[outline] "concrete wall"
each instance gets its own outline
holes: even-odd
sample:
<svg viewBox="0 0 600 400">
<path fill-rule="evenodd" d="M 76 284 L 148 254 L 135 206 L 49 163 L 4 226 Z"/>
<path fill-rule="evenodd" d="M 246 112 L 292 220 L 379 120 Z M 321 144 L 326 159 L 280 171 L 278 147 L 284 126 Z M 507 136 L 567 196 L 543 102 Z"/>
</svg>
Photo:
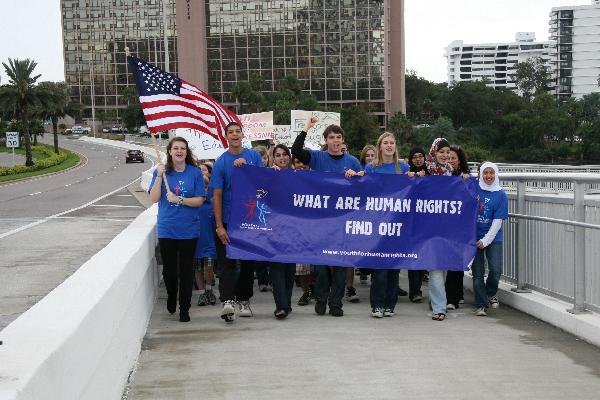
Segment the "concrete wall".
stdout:
<svg viewBox="0 0 600 400">
<path fill-rule="evenodd" d="M 0 334 L 0 397 L 4 400 L 47 399 L 120 399 L 130 370 L 138 356 L 157 293 L 158 273 L 154 258 L 156 241 L 155 225 L 157 209 L 156 205 L 143 213 L 101 251 L 80 267 L 78 271 L 3 330 Z"/>
</svg>

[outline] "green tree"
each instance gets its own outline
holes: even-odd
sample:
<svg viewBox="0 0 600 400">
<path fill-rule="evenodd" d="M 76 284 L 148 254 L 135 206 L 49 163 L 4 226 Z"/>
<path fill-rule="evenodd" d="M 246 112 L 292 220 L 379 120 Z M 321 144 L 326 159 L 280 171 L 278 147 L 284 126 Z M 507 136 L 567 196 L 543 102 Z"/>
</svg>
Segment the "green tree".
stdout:
<svg viewBox="0 0 600 400">
<path fill-rule="evenodd" d="M 367 144 L 375 144 L 380 133 L 379 124 L 376 116 L 369 113 L 369 107 L 367 103 L 363 103 L 339 109 L 341 121 L 341 125 L 344 131 L 344 141 L 347 145 L 350 152 L 356 154 Z"/>
<path fill-rule="evenodd" d="M 23 130 L 26 158 L 25 165 L 29 166 L 33 165 L 33 161 L 31 147 L 30 126 L 31 111 L 36 107 L 40 106 L 43 108 L 49 101 L 52 95 L 45 91 L 39 90 L 36 86 L 36 82 L 42 75 L 33 75 L 33 72 L 37 65 L 35 61 L 28 59 L 23 60 L 8 58 L 8 64 L 2 63 L 9 80 L 8 85 L 0 86 L 0 107 L 6 110 L 12 110 L 14 115 L 20 120 Z"/>
<path fill-rule="evenodd" d="M 400 112 L 397 112 L 388 119 L 387 130 L 388 131 L 394 134 L 395 137 L 398 144 L 403 144 L 412 142 L 413 138 L 413 127 L 414 123 L 404 114 Z"/>
<path fill-rule="evenodd" d="M 526 99 L 530 99 L 532 95 L 543 93 L 548 91 L 548 85 L 551 79 L 550 73 L 542 58 L 540 57 L 534 57 L 516 64 L 515 72 L 509 76 L 515 81 L 518 89 Z"/>
<path fill-rule="evenodd" d="M 68 115 L 74 116 L 78 115 L 82 105 L 72 102 L 71 103 L 68 87 L 65 82 L 50 82 L 48 81 L 39 83 L 38 88 L 51 94 L 50 102 L 41 110 L 42 117 L 51 119 L 52 124 L 53 134 L 54 152 L 59 155 L 58 138 L 58 120 Z"/>
<path fill-rule="evenodd" d="M 408 69 L 405 79 L 406 113 L 407 117 L 413 121 L 420 123 L 432 122 L 441 115 L 446 113 L 446 99 L 448 95 L 448 87 L 444 84 L 436 84 L 418 76 L 416 71 Z"/>
</svg>

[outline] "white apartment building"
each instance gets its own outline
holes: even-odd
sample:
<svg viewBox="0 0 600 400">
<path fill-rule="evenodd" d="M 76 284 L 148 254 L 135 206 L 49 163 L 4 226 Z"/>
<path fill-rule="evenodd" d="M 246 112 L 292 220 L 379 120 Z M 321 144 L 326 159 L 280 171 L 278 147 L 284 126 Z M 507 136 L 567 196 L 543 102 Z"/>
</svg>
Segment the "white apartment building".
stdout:
<svg viewBox="0 0 600 400">
<path fill-rule="evenodd" d="M 555 50 L 552 56 L 555 72 L 556 86 L 554 91 L 557 96 L 563 98 L 571 97 L 580 98 L 587 94 L 600 91 L 598 84 L 598 79 L 600 75 L 600 0 L 593 0 L 591 5 L 581 6 L 555 7 L 550 12 L 550 39 L 555 42 Z"/>
<path fill-rule="evenodd" d="M 540 42 L 535 42 L 535 32 L 518 32 L 515 36 L 515 42 L 504 43 L 466 44 L 459 40 L 453 41 L 446 49 L 448 85 L 464 81 L 486 81 L 488 86 L 496 88 L 507 88 L 512 90 L 516 89 L 515 83 L 511 76 L 517 63 L 525 61 L 533 57 L 541 57 L 549 68 L 553 67 L 550 58 L 552 44 L 550 41 Z"/>
</svg>

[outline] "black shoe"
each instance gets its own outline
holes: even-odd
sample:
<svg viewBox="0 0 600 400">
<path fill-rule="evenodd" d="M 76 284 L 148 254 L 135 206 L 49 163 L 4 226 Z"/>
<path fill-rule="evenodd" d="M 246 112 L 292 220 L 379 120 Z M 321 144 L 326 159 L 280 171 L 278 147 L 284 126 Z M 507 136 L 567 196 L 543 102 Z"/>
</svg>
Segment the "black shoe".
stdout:
<svg viewBox="0 0 600 400">
<path fill-rule="evenodd" d="M 187 311 L 180 311 L 179 320 L 181 322 L 189 322 L 190 320 L 189 312 Z"/>
<path fill-rule="evenodd" d="M 357 303 L 360 302 L 360 299 L 356 292 L 356 289 L 353 287 L 347 287 L 346 290 L 346 301 L 353 303 Z"/>
<path fill-rule="evenodd" d="M 399 287 L 398 288 L 398 296 L 399 296 L 403 297 L 408 295 L 408 291 L 407 293 L 406 291 Z"/>
<path fill-rule="evenodd" d="M 335 306 L 331 307 L 330 305 L 329 314 L 336 317 L 340 317 L 344 315 L 344 313 L 341 307 Z"/>
<path fill-rule="evenodd" d="M 315 304 L 315 312 L 319 315 L 324 315 L 326 311 L 326 303 L 324 302 L 317 301 Z"/>
<path fill-rule="evenodd" d="M 420 291 L 415 294 L 415 295 L 410 298 L 410 301 L 414 303 L 419 303 L 423 300 L 423 296 L 421 292 Z"/>
<path fill-rule="evenodd" d="M 168 296 L 167 303 L 167 309 L 170 314 L 174 314 L 176 312 L 177 300 L 175 296 Z"/>
<path fill-rule="evenodd" d="M 304 292 L 300 298 L 297 303 L 300 306 L 305 306 L 309 304 L 310 302 L 310 293 L 308 292 Z"/>
</svg>

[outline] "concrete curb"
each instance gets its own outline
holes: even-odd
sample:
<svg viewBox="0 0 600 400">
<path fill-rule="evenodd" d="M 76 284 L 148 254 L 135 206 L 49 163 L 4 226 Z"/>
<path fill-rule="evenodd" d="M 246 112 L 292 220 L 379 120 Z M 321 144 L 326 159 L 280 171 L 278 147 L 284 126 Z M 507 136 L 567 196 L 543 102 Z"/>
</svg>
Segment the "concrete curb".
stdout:
<svg viewBox="0 0 600 400">
<path fill-rule="evenodd" d="M 155 231 L 157 207 L 153 206 L 138 217 L 103 249 L 92 257 L 59 286 L 0 332 L 0 398 L 5 400 L 50 398 L 57 399 L 116 399 L 121 397 L 129 373 L 138 357 L 157 294 L 158 276 L 155 260 L 156 235 Z"/>
<path fill-rule="evenodd" d="M 534 291 L 530 293 L 517 293 L 510 290 L 516 287 L 505 282 L 500 282 L 498 293 L 500 302 L 548 323 L 574 335 L 596 346 L 600 347 L 600 315 L 593 312 L 576 315 L 566 311 L 572 308 L 572 304 L 557 299 Z M 467 288 L 472 291 L 472 277 L 469 273 L 465 273 L 463 284 Z"/>
</svg>

